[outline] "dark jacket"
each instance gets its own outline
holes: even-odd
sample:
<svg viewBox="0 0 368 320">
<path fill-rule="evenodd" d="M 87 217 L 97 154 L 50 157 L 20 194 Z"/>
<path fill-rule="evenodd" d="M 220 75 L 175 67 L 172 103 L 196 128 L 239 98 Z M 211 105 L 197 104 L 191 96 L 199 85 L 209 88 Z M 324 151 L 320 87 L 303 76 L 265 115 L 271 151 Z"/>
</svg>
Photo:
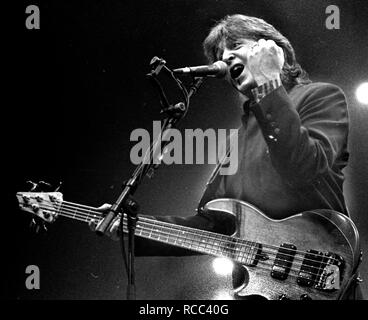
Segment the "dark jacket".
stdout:
<svg viewBox="0 0 368 320">
<path fill-rule="evenodd" d="M 198 207 L 197 214 L 189 217 L 161 216 L 152 218 L 163 221 L 224 234 L 232 234 L 234 224 L 226 216 L 202 212 L 202 207 L 210 200 L 218 198 L 232 198 L 245 201 L 257 207 L 272 219 L 281 219 L 305 211 L 315 209 L 331 209 L 349 215 L 343 196 L 344 168 L 347 164 L 349 155 L 347 148 L 349 125 L 348 111 L 345 95 L 339 87 L 326 83 L 298 84 L 288 92 L 282 86 L 271 92 L 258 103 L 248 102 L 244 103 L 244 113 L 238 137 L 238 171 L 233 175 L 219 175 L 219 165 L 215 170 L 207 185 Z M 174 247 L 151 240 L 136 237 L 136 255 L 173 256 L 198 254 L 192 251 Z M 347 295 L 347 299 L 363 299 L 360 287 L 353 283 Z M 236 264 L 233 274 L 233 283 L 236 288 L 243 282 L 241 268 Z"/>
<path fill-rule="evenodd" d="M 287 93 L 283 86 L 273 91 L 258 103 L 246 103 L 238 138 L 238 171 L 233 175 L 216 175 L 210 179 L 199 205 L 197 214 L 189 217 L 160 216 L 154 218 L 159 220 L 225 234 L 233 233 L 230 224 L 221 216 L 204 213 L 201 209 L 204 204 L 214 198 L 234 198 L 248 202 L 257 207 L 271 218 L 278 219 L 311 209 L 331 209 L 348 215 L 343 194 L 344 175 L 342 171 L 348 160 L 347 142 L 348 136 L 348 113 L 346 99 L 341 89 L 334 85 L 325 83 L 298 84 Z M 180 249 L 141 238 L 136 239 L 136 255 L 179 255 L 196 254 L 185 249 Z"/>
</svg>

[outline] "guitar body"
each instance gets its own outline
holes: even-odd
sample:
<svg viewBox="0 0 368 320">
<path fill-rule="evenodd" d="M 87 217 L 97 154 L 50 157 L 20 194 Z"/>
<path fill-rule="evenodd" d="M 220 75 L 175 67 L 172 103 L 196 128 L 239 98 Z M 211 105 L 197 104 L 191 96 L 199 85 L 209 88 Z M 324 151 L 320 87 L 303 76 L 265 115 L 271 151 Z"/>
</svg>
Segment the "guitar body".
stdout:
<svg viewBox="0 0 368 320">
<path fill-rule="evenodd" d="M 204 209 L 208 211 L 221 211 L 235 216 L 237 228 L 234 237 L 270 245 L 277 250 L 282 244 L 290 244 L 296 247 L 295 254 L 286 279 L 279 279 L 270 275 L 275 263 L 274 257 L 258 263 L 257 267 L 243 265 L 245 273 L 245 279 L 242 285 L 235 289 L 238 296 L 247 296 L 256 295 L 272 300 L 283 298 L 294 299 L 308 298 L 322 300 L 330 300 L 343 299 L 346 292 L 351 282 L 360 258 L 359 237 L 356 227 L 348 217 L 331 210 L 318 210 L 308 211 L 280 220 L 270 219 L 255 207 L 245 202 L 231 199 L 217 199 L 207 203 Z M 338 287 L 323 289 L 315 289 L 316 279 L 312 284 L 307 284 L 303 281 L 298 280 L 306 251 L 311 249 L 324 253 L 331 252 L 343 258 L 343 265 L 339 271 L 340 279 L 334 279 L 340 282 Z M 262 262 L 269 268 L 260 268 Z M 264 252 L 268 248 L 262 248 Z"/>
</svg>

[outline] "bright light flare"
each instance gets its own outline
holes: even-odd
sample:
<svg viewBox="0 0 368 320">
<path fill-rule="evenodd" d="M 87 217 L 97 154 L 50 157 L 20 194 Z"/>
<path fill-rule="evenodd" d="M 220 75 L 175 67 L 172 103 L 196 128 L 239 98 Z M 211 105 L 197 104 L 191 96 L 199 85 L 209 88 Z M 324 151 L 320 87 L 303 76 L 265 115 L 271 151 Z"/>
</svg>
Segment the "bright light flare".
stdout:
<svg viewBox="0 0 368 320">
<path fill-rule="evenodd" d="M 219 290 L 221 291 L 217 291 L 215 295 L 213 300 L 234 300 L 234 298 L 233 294 L 229 292 L 224 290 Z"/>
<path fill-rule="evenodd" d="M 231 274 L 233 270 L 234 265 L 232 261 L 230 259 L 224 258 L 215 258 L 213 261 L 213 267 L 216 274 L 226 276 Z"/>
<path fill-rule="evenodd" d="M 356 92 L 356 97 L 359 102 L 363 104 L 368 104 L 368 82 L 363 82 L 365 83 L 360 84 L 357 89 Z"/>
</svg>

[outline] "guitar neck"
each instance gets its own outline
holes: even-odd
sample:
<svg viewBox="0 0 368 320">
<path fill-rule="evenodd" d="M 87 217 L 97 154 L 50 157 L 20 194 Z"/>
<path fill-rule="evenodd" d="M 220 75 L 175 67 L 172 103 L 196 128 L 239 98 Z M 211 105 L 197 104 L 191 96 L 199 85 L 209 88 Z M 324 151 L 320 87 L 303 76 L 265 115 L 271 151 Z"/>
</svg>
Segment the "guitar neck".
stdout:
<svg viewBox="0 0 368 320">
<path fill-rule="evenodd" d="M 200 253 L 229 258 L 235 261 L 243 264 L 250 265 L 254 263 L 260 244 L 248 241 L 238 238 L 184 226 L 160 221 L 143 215 L 138 218 L 136 226 L 135 235 L 137 236 L 182 248 L 188 249 Z M 95 208 L 63 201 L 57 210 L 57 214 L 63 216 L 79 221 L 99 223 L 103 218 L 102 213 Z M 127 219 L 125 215 L 123 217 L 123 231 L 127 234 Z"/>
</svg>

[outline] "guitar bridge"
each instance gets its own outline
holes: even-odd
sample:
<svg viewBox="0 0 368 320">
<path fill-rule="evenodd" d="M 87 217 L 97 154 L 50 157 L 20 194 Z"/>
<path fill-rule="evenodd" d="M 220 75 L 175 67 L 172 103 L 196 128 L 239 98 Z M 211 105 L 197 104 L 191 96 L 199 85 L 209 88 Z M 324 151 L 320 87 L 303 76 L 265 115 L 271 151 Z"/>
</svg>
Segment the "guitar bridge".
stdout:
<svg viewBox="0 0 368 320">
<path fill-rule="evenodd" d="M 322 265 L 323 269 L 318 278 L 315 288 L 320 290 L 327 291 L 332 291 L 340 289 L 340 283 L 342 279 L 342 273 L 344 266 L 344 261 L 342 257 L 336 254 L 328 252 L 325 256 L 325 258 Z"/>
<path fill-rule="evenodd" d="M 344 265 L 344 261 L 342 257 L 336 254 L 329 252 L 325 254 L 314 250 L 308 250 L 305 256 L 297 278 L 297 283 L 302 286 L 314 287 L 319 290 L 326 291 L 332 291 L 340 289 L 340 283 L 342 279 L 342 273 Z"/>
</svg>

